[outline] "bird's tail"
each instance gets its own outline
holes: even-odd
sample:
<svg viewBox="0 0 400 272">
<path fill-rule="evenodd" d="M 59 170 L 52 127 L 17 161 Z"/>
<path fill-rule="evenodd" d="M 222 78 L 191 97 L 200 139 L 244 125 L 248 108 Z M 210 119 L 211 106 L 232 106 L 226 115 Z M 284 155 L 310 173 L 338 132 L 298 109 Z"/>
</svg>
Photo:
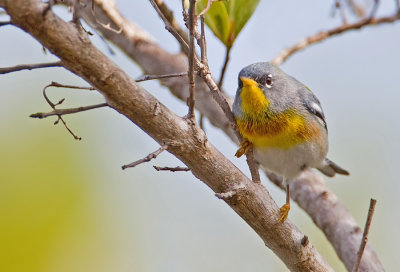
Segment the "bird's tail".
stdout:
<svg viewBox="0 0 400 272">
<path fill-rule="evenodd" d="M 325 158 L 322 163 L 317 169 L 327 176 L 329 177 L 333 177 L 336 174 L 347 175 L 351 174 L 348 171 L 342 168 L 338 165 L 327 158 Z"/>
</svg>

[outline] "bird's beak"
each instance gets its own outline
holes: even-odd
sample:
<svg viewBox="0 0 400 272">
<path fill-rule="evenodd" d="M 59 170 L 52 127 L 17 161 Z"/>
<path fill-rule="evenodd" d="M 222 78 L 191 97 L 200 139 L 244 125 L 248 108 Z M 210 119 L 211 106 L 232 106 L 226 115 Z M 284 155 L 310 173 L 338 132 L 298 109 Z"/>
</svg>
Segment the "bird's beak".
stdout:
<svg viewBox="0 0 400 272">
<path fill-rule="evenodd" d="M 241 82 L 242 80 L 243 86 L 247 87 L 254 86 L 258 86 L 258 83 L 254 80 L 250 78 L 244 77 L 240 77 Z"/>
</svg>

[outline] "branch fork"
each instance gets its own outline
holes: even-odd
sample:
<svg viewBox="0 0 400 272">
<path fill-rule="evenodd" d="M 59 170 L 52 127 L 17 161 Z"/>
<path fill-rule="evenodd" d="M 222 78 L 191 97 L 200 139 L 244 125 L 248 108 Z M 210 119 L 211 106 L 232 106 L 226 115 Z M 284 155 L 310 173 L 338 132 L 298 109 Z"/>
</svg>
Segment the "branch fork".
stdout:
<svg viewBox="0 0 400 272">
<path fill-rule="evenodd" d="M 168 149 L 169 145 L 165 144 L 160 147 L 160 148 L 153 152 L 149 154 L 145 157 L 143 158 L 126 165 L 124 165 L 122 166 L 122 170 L 124 170 L 127 168 L 132 168 L 140 164 L 151 161 L 153 159 L 154 159 L 164 151 Z"/>
</svg>

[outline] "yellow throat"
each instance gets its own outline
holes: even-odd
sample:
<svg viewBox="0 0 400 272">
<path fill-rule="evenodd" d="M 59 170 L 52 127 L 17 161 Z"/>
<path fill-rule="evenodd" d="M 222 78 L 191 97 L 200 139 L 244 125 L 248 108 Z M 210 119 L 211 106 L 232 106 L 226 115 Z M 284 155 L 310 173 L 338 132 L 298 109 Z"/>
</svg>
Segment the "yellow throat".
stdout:
<svg viewBox="0 0 400 272">
<path fill-rule="evenodd" d="M 243 119 L 237 119 L 238 128 L 243 137 L 250 141 L 255 147 L 262 148 L 274 147 L 275 148 L 287 149 L 310 139 L 318 130 L 313 126 L 307 126 L 304 117 L 291 108 L 280 113 L 274 113 L 269 109 L 270 102 L 265 96 L 263 92 L 258 86 L 257 82 L 250 78 L 240 77 L 243 85 L 240 95 L 241 101 L 241 109 L 243 113 Z"/>
<path fill-rule="evenodd" d="M 252 79 L 243 77 L 240 78 L 243 83 L 242 92 L 241 90 L 240 97 L 242 102 L 241 106 L 243 111 L 245 115 L 256 115 L 264 113 L 268 108 L 270 102 L 265 96 L 262 91 L 258 86 L 258 83 Z"/>
</svg>

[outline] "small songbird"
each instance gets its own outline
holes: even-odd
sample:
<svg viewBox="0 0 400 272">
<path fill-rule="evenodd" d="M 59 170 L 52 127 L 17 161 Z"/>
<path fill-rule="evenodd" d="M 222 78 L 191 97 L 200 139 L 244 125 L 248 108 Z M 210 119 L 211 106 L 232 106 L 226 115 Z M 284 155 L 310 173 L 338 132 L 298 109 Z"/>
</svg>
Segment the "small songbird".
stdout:
<svg viewBox="0 0 400 272">
<path fill-rule="evenodd" d="M 280 209 L 281 215 L 278 222 L 285 222 L 290 208 L 290 194 L 289 185 L 304 171 L 311 168 L 316 168 L 326 175 L 332 177 L 336 174 L 348 175 L 350 173 L 325 157 L 328 151 L 328 132 L 325 117 L 320 103 L 316 96 L 306 86 L 277 67 L 267 62 L 262 62 L 249 65 L 240 71 L 238 79 L 238 87 L 233 107 L 233 113 L 236 120 L 238 129 L 244 139 L 235 155 L 239 157 L 247 152 L 252 147 L 254 151 L 254 157 L 263 168 L 281 176 L 286 187 L 286 203 Z"/>
</svg>

